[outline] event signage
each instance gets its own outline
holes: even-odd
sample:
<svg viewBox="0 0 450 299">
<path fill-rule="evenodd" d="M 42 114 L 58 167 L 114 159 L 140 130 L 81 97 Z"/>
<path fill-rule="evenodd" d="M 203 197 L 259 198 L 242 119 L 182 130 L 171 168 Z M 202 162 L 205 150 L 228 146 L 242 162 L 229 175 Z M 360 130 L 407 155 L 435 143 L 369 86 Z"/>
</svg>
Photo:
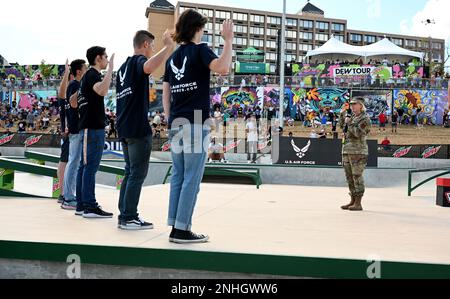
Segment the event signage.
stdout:
<svg viewBox="0 0 450 299">
<path fill-rule="evenodd" d="M 43 136 L 41 135 L 39 136 L 31 136 L 26 139 L 24 143 L 25 147 L 29 147 L 33 145 L 38 143 L 41 139 Z"/>
<path fill-rule="evenodd" d="M 411 151 L 412 147 L 412 146 L 408 147 L 403 147 L 397 150 L 393 155 L 393 157 L 398 158 L 405 156 Z"/>
<path fill-rule="evenodd" d="M 13 134 L 11 135 L 4 135 L 0 137 L 0 146 L 1 146 L 8 143 L 13 139 L 15 135 Z"/>
<path fill-rule="evenodd" d="M 357 76 L 361 76 L 366 77 L 370 75 L 371 77 L 375 78 L 378 76 L 384 79 L 392 78 L 392 68 L 384 66 L 380 67 L 370 66 L 359 66 L 355 67 L 338 67 L 333 69 L 333 77 L 343 77 L 350 76 L 354 77 Z"/>
<path fill-rule="evenodd" d="M 436 147 L 430 147 L 425 150 L 422 154 L 422 158 L 426 159 L 431 157 L 435 155 L 440 151 L 441 147 L 442 146 L 438 146 Z"/>
<path fill-rule="evenodd" d="M 279 158 L 276 164 L 293 165 L 331 166 L 342 166 L 342 140 L 336 139 L 319 139 L 297 138 L 281 137 L 279 141 Z M 377 140 L 368 140 L 369 152 L 368 167 L 378 167 L 378 161 Z M 278 146 L 275 143 L 274 146 Z"/>
</svg>

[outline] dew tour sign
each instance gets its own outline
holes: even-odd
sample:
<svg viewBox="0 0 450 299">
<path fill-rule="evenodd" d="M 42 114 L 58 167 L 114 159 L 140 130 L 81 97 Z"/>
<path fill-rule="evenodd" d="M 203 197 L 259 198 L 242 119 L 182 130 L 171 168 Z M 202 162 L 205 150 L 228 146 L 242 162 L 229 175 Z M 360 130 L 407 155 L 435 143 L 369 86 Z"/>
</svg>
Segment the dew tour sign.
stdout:
<svg viewBox="0 0 450 299">
<path fill-rule="evenodd" d="M 26 139 L 24 143 L 25 147 L 29 147 L 33 145 L 38 143 L 41 139 L 43 136 L 41 135 L 39 136 L 31 136 Z"/>
<path fill-rule="evenodd" d="M 388 78 L 392 77 L 392 68 L 383 66 L 382 67 L 366 66 L 359 66 L 355 67 L 339 67 L 334 69 L 333 72 L 333 76 L 335 77 L 358 76 L 367 76 L 369 75 L 373 77 L 380 76 L 380 78 Z"/>
</svg>

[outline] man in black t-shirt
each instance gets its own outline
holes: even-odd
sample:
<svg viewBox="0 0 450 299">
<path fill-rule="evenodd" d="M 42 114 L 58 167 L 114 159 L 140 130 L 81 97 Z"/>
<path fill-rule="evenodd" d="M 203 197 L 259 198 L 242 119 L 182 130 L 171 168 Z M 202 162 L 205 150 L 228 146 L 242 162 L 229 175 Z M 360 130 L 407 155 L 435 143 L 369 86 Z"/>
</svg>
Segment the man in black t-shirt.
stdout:
<svg viewBox="0 0 450 299">
<path fill-rule="evenodd" d="M 152 131 L 148 121 L 149 103 L 149 75 L 165 62 L 174 50 L 175 45 L 168 31 L 164 32 L 163 41 L 165 47 L 153 57 L 154 41 L 155 37 L 147 31 L 138 31 L 134 38 L 134 55 L 128 58 L 118 71 L 116 87 L 117 91 L 117 126 L 123 149 L 126 164 L 125 175 L 121 188 L 119 203 L 119 228 L 126 230 L 136 230 L 153 229 L 153 224 L 144 221 L 139 218 L 138 207 L 142 186 L 147 176 L 152 145 Z"/>
<path fill-rule="evenodd" d="M 80 86 L 80 82 L 87 70 L 86 62 L 83 60 L 75 60 L 70 65 L 70 70 L 75 79 L 68 83 L 64 77 L 61 85 L 64 89 L 63 91 L 65 95 L 65 130 L 68 135 L 69 141 L 69 155 L 64 177 L 64 200 L 61 207 L 66 210 L 75 210 L 77 206 L 76 187 L 76 178 L 81 159 L 82 141 L 79 132 L 79 128 L 78 119 L 79 119 L 77 107 L 72 107 L 70 104 L 71 97 L 76 97 Z"/>
<path fill-rule="evenodd" d="M 78 203 L 77 208 L 76 215 L 83 215 L 84 218 L 112 218 L 114 214 L 103 211 L 98 204 L 95 195 L 95 184 L 96 174 L 99 168 L 103 153 L 105 142 L 105 113 L 104 98 L 107 94 L 111 83 L 114 66 L 114 53 L 108 63 L 108 57 L 106 53 L 106 49 L 101 47 L 93 47 L 87 50 L 87 58 L 91 67 L 86 73 L 80 83 L 77 106 L 79 110 L 79 127 L 82 140 L 82 157 L 77 178 L 77 199 Z M 100 72 L 108 67 L 108 70 L 103 80 Z"/>
</svg>

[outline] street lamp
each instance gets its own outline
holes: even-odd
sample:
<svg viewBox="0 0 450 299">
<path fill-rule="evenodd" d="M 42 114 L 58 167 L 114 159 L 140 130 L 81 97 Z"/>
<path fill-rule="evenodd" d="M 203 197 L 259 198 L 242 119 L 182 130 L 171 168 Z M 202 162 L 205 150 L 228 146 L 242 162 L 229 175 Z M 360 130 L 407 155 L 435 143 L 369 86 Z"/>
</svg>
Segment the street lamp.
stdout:
<svg viewBox="0 0 450 299">
<path fill-rule="evenodd" d="M 286 0 L 283 0 L 283 14 L 282 18 L 281 39 L 281 46 L 280 73 L 280 100 L 279 119 L 280 125 L 283 129 L 284 127 L 284 110 L 285 88 L 285 51 L 286 53 L 285 49 L 286 43 L 285 45 L 286 13 Z"/>
</svg>

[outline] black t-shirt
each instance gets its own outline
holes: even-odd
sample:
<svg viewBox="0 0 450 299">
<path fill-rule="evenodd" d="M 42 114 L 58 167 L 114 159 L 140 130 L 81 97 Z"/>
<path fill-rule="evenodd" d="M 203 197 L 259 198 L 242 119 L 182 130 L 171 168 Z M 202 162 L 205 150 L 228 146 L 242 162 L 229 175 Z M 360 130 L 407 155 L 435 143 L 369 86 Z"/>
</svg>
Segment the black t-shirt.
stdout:
<svg viewBox="0 0 450 299">
<path fill-rule="evenodd" d="M 392 123 L 397 123 L 398 119 L 398 116 L 394 114 L 393 116 L 392 114 Z"/>
<path fill-rule="evenodd" d="M 190 43 L 185 45 L 181 45 L 167 61 L 166 66 L 164 81 L 170 83 L 172 98 L 169 125 L 172 125 L 174 119 L 181 118 L 187 119 L 191 124 L 195 123 L 194 116 L 194 111 L 202 111 L 202 124 L 209 118 L 210 112 L 210 71 L 209 66 L 213 60 L 217 59 L 217 55 L 205 44 L 198 44 Z"/>
<path fill-rule="evenodd" d="M 119 138 L 142 138 L 152 134 L 148 119 L 149 105 L 149 75 L 144 73 L 144 65 L 148 59 L 142 55 L 136 55 L 132 57 L 129 57 L 119 70 L 117 77 L 116 89 L 117 93 L 117 126 Z"/>
<path fill-rule="evenodd" d="M 93 89 L 94 85 L 102 81 L 101 75 L 96 69 L 92 68 L 87 71 L 80 83 L 80 91 L 78 97 L 79 121 L 79 130 L 87 129 L 100 130 L 105 128 L 105 113 L 104 98 L 96 93 Z"/>
<path fill-rule="evenodd" d="M 70 97 L 76 93 L 79 89 L 80 85 L 80 81 L 73 80 L 69 85 L 67 89 L 66 100 L 66 104 L 65 108 L 66 112 L 67 125 L 70 134 L 78 134 L 79 132 L 79 121 L 78 108 L 72 108 L 70 105 Z"/>
<path fill-rule="evenodd" d="M 66 122 L 66 116 L 65 103 L 66 103 L 65 99 L 62 99 L 58 98 L 58 103 L 60 110 L 61 129 L 61 132 L 65 132 Z"/>
</svg>

